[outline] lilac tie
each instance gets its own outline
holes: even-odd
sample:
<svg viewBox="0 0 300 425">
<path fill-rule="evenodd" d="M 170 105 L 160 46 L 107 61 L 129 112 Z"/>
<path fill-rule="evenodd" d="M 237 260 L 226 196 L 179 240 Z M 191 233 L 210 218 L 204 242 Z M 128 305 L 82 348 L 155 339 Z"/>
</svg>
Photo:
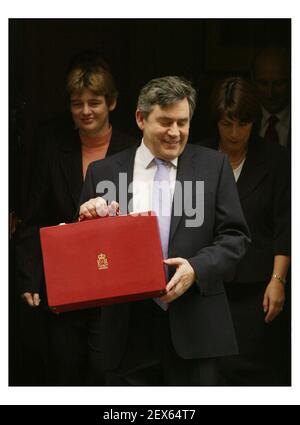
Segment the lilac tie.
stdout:
<svg viewBox="0 0 300 425">
<path fill-rule="evenodd" d="M 152 209 L 157 214 L 160 234 L 162 249 L 164 258 L 168 258 L 168 249 L 170 226 L 171 217 L 172 199 L 170 187 L 169 172 L 168 166 L 168 162 L 167 162 L 157 158 L 154 159 L 157 169 L 154 178 L 153 186 Z M 157 299 L 154 300 L 165 310 L 168 308 L 168 305 L 164 303 Z"/>
</svg>

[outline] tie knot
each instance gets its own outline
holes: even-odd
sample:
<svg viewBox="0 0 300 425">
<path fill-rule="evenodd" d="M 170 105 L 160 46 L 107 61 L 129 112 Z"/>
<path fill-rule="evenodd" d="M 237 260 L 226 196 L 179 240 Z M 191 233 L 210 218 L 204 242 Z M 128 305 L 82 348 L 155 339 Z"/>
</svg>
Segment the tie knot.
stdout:
<svg viewBox="0 0 300 425">
<path fill-rule="evenodd" d="M 169 162 L 155 157 L 154 159 L 155 163 L 157 166 L 158 167 L 167 167 Z"/>
<path fill-rule="evenodd" d="M 268 118 L 270 119 L 268 120 L 270 125 L 275 126 L 279 119 L 278 118 L 276 115 L 272 115 Z"/>
</svg>

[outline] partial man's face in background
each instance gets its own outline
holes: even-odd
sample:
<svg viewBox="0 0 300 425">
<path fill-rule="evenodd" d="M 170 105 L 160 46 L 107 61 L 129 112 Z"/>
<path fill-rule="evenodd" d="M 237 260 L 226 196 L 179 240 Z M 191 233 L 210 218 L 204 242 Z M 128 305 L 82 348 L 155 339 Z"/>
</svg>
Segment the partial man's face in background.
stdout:
<svg viewBox="0 0 300 425">
<path fill-rule="evenodd" d="M 288 56 L 286 54 L 283 50 L 275 49 L 270 49 L 260 54 L 256 61 L 254 69 L 254 82 L 260 102 L 269 113 L 274 114 L 281 112 L 289 103 L 290 99 L 290 69 Z"/>
</svg>

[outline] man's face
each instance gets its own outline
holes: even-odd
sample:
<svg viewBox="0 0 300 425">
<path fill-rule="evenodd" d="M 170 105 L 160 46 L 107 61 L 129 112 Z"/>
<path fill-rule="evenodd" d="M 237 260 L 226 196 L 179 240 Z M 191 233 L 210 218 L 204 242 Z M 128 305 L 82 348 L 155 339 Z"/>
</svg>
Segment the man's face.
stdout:
<svg viewBox="0 0 300 425">
<path fill-rule="evenodd" d="M 261 104 L 265 107 L 266 110 L 273 114 L 281 112 L 289 103 L 290 85 L 289 65 L 279 56 L 273 55 L 262 58 L 257 62 L 255 70 L 255 81 L 254 81 Z"/>
<path fill-rule="evenodd" d="M 116 102 L 109 106 L 106 103 L 105 97 L 96 95 L 95 93 L 88 89 L 84 89 L 80 94 L 75 94 L 71 96 L 71 111 L 74 122 L 82 135 L 91 136 L 95 136 L 99 135 L 107 129 L 109 125 L 109 112 L 115 108 Z"/>
<path fill-rule="evenodd" d="M 136 115 L 136 120 L 139 127 L 143 132 L 143 139 L 145 144 L 150 150 L 154 156 L 164 160 L 171 160 L 177 158 L 183 151 L 188 140 L 190 121 L 190 116 L 189 105 L 186 98 L 178 103 L 161 108 L 159 105 L 155 105 L 146 119 L 142 117 L 141 111 L 137 110 Z"/>
</svg>

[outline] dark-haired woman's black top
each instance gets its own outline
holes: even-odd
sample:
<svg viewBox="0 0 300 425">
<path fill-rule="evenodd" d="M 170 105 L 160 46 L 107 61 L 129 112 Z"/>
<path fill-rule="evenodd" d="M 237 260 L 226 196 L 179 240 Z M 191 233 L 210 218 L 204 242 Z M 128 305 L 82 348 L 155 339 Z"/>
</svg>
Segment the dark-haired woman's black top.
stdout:
<svg viewBox="0 0 300 425">
<path fill-rule="evenodd" d="M 221 359 L 219 363 L 220 385 L 251 386 L 290 385 L 290 290 L 288 282 L 286 291 L 287 299 L 283 311 L 269 324 L 264 323 L 265 315 L 263 308 L 263 299 L 266 287 L 270 281 L 273 270 L 274 256 L 279 255 L 290 256 L 290 199 L 291 195 L 290 182 L 290 152 L 281 146 L 267 143 L 262 138 L 252 138 L 249 143 L 247 155 L 240 175 L 237 181 L 237 186 L 241 204 L 251 235 L 251 242 L 245 255 L 237 267 L 235 277 L 232 282 L 228 282 L 225 286 L 230 305 L 239 348 L 239 355 Z M 200 143 L 214 149 L 218 149 L 218 143 L 217 139 Z"/>
<path fill-rule="evenodd" d="M 289 151 L 280 145 L 267 143 L 262 139 L 258 137 L 250 139 L 246 159 L 237 183 L 238 191 L 242 208 L 251 233 L 252 242 L 249 246 L 246 254 L 238 265 L 235 277 L 235 282 L 255 282 L 270 281 L 272 273 L 275 255 L 290 256 L 290 224 L 291 220 L 290 211 L 291 196 L 290 175 L 290 164 Z M 210 141 L 204 140 L 201 144 L 218 150 L 218 142 L 216 138 Z"/>
</svg>

